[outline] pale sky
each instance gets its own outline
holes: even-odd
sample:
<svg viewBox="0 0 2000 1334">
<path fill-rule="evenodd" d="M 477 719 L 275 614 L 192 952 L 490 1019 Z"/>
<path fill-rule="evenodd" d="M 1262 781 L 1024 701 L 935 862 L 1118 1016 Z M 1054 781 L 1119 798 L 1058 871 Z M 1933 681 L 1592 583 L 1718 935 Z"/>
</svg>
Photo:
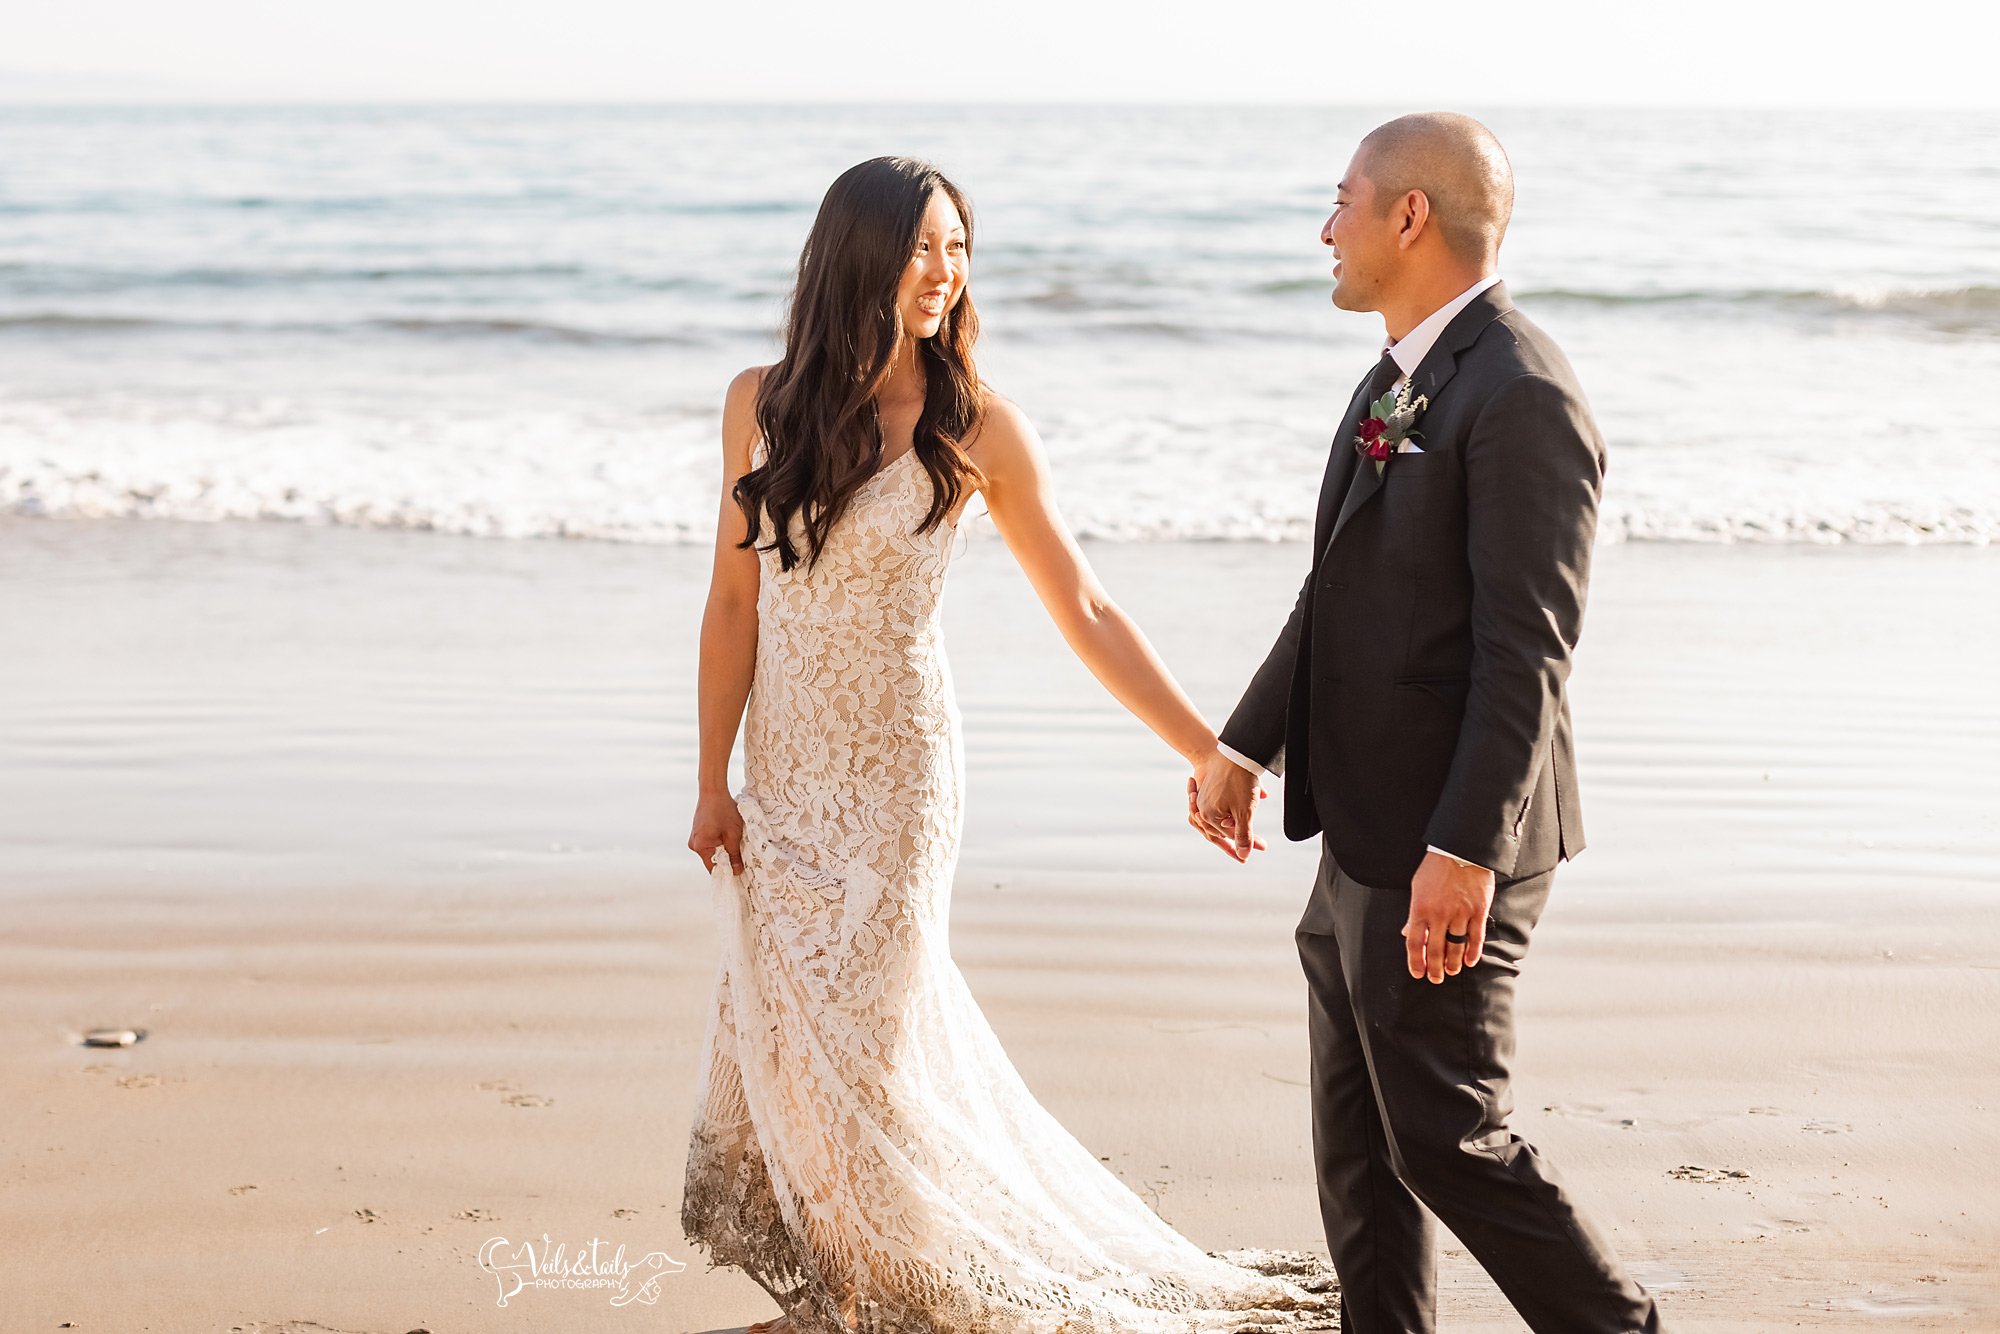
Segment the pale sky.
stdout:
<svg viewBox="0 0 2000 1334">
<path fill-rule="evenodd" d="M 2000 84 L 1989 64 L 2000 41 L 2000 6 L 1966 0 L 1910 0 L 1862 5 L 1734 0 L 1682 0 L 1670 6 L 1594 0 L 1418 0 L 1376 4 L 1217 0 L 1177 5 L 1050 0 L 947 4 L 877 0 L 341 0 L 70 0 L 11 6 L 0 56 L 0 100 L 426 100 L 824 102 L 1267 102 L 1495 105 L 2000 106 Z"/>
</svg>

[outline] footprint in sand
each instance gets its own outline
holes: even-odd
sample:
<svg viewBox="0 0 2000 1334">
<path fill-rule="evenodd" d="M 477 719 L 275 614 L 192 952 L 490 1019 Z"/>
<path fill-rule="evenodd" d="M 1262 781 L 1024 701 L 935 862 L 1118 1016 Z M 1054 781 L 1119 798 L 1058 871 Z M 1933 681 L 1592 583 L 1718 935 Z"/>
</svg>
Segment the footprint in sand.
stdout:
<svg viewBox="0 0 2000 1334">
<path fill-rule="evenodd" d="M 519 1107 L 545 1107 L 553 1105 L 553 1099 L 543 1095 L 521 1092 L 517 1084 L 510 1080 L 494 1079 L 477 1082 L 476 1086 L 480 1091 L 499 1092 L 505 1094 L 501 1101 L 507 1105 Z"/>
<path fill-rule="evenodd" d="M 1740 1170 L 1703 1167 L 1694 1165 L 1682 1165 L 1666 1172 L 1670 1178 L 1708 1184 L 1721 1184 L 1736 1181 L 1748 1181 L 1749 1173 Z"/>
<path fill-rule="evenodd" d="M 147 1088 L 159 1086 L 163 1081 L 159 1075 L 147 1073 L 122 1077 L 116 1081 L 117 1086 L 121 1088 L 134 1089 Z"/>
<path fill-rule="evenodd" d="M 1659 1262 L 1634 1259 L 1626 1262 L 1626 1269 L 1631 1276 L 1652 1291 L 1683 1289 L 1690 1285 L 1685 1272 Z"/>
<path fill-rule="evenodd" d="M 1807 1133 L 1832 1134 L 1851 1133 L 1853 1129 L 1852 1124 L 1823 1120 L 1814 1120 L 1806 1123 L 1800 1128 Z"/>
<path fill-rule="evenodd" d="M 1634 1129 L 1638 1127 L 1637 1119 L 1610 1113 L 1604 1105 L 1584 1103 L 1558 1103 L 1544 1106 L 1543 1110 L 1547 1113 L 1610 1125 L 1623 1129 Z"/>
<path fill-rule="evenodd" d="M 363 1208 L 352 1211 L 359 1222 L 372 1223 L 383 1221 L 382 1216 L 372 1209 L 368 1208 Z"/>
<path fill-rule="evenodd" d="M 611 1211 L 611 1216 L 620 1219 L 630 1219 L 639 1217 L 639 1211 L 626 1208 L 619 1208 Z"/>
<path fill-rule="evenodd" d="M 258 1189 L 255 1184 L 244 1184 L 230 1187 L 228 1191 L 231 1195 L 240 1196 Z"/>
<path fill-rule="evenodd" d="M 1871 1315 L 1886 1316 L 1904 1316 L 1942 1315 L 1952 1312 L 1955 1308 L 1926 1295 L 1879 1293 L 1846 1298 L 1840 1303 L 1845 1309 Z"/>
<path fill-rule="evenodd" d="M 1623 1130 L 1680 1131 L 1695 1129 L 1710 1123 L 1715 1118 L 1704 1116 L 1681 1120 L 1645 1119 L 1614 1111 L 1602 1105 L 1585 1103 L 1558 1103 L 1544 1106 L 1543 1110 L 1548 1113 L 1591 1121 Z"/>
<path fill-rule="evenodd" d="M 1807 1220 L 1781 1216 L 1767 1216 L 1753 1219 L 1742 1225 L 1740 1230 L 1754 1236 L 1764 1237 L 1787 1233 L 1810 1233 L 1813 1225 Z"/>
<path fill-rule="evenodd" d="M 473 1208 L 456 1211 L 452 1214 L 452 1218 L 458 1221 L 481 1222 L 492 1222 L 499 1221 L 499 1216 L 492 1211 L 482 1208 Z"/>
</svg>

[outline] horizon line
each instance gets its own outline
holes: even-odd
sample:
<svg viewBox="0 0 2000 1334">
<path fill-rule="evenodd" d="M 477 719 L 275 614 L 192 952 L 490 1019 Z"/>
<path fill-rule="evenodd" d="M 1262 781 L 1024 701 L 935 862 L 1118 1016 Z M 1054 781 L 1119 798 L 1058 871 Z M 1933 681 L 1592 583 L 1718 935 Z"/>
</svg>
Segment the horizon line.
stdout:
<svg viewBox="0 0 2000 1334">
<path fill-rule="evenodd" d="M 11 96 L 0 88 L 0 110 L 33 110 L 473 108 L 757 110 L 817 109 L 898 110 L 920 107 L 940 110 L 928 101 L 827 98 L 772 99 L 631 97 L 621 98 L 516 95 L 485 97 L 414 95 L 382 96 L 163 95 Z M 1472 98 L 1459 104 L 1508 111 L 1588 112 L 1603 111 L 1856 113 L 1861 112 L 2000 112 L 2000 102 L 1824 102 L 1494 101 Z M 983 110 L 1320 110 L 1365 111 L 1384 107 L 1382 99 L 1354 101 L 1282 100 L 1018 99 L 960 101 L 943 110 L 948 112 Z"/>
</svg>

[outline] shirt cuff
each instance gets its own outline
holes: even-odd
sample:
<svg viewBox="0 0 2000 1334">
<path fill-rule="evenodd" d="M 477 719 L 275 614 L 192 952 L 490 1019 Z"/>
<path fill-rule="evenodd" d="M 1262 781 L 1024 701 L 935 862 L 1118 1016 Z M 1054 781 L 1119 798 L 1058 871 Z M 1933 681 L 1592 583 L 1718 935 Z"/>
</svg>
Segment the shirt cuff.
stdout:
<svg viewBox="0 0 2000 1334">
<path fill-rule="evenodd" d="M 1260 776 L 1267 772 L 1281 775 L 1282 769 L 1270 769 L 1250 759 L 1234 749 L 1218 741 L 1216 747 L 1219 753 L 1254 774 Z"/>
<path fill-rule="evenodd" d="M 1435 852 L 1458 861 L 1465 862 L 1470 865 L 1477 866 L 1481 869 L 1491 869 L 1480 865 L 1476 862 L 1472 862 L 1435 845 L 1427 845 L 1427 851 Z"/>
</svg>

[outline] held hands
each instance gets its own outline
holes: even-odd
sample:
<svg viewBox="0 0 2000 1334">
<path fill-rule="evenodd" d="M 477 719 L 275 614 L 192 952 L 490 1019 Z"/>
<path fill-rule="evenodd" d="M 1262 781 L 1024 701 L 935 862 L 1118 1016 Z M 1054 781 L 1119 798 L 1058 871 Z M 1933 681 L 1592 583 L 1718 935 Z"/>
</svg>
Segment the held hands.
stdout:
<svg viewBox="0 0 2000 1334">
<path fill-rule="evenodd" d="M 1264 850 L 1266 845 L 1250 831 L 1255 801 L 1268 795 L 1252 772 L 1212 749 L 1198 763 L 1187 783 L 1189 824 L 1207 840 L 1240 863 L 1247 860 L 1251 850 Z"/>
<path fill-rule="evenodd" d="M 734 800 L 726 791 L 704 792 L 699 795 L 693 821 L 693 826 L 687 846 L 700 857 L 705 872 L 713 872 L 714 851 L 719 847 L 728 851 L 732 871 L 739 875 L 744 871 L 741 850 L 743 825 L 740 813 Z"/>
<path fill-rule="evenodd" d="M 1409 919 L 1402 931 L 1406 941 L 1409 973 L 1414 980 L 1428 977 L 1433 984 L 1478 962 L 1484 944 L 1485 926 L 1495 892 L 1494 871 L 1474 864 L 1462 864 L 1434 850 L 1428 853 L 1413 878 Z"/>
</svg>

